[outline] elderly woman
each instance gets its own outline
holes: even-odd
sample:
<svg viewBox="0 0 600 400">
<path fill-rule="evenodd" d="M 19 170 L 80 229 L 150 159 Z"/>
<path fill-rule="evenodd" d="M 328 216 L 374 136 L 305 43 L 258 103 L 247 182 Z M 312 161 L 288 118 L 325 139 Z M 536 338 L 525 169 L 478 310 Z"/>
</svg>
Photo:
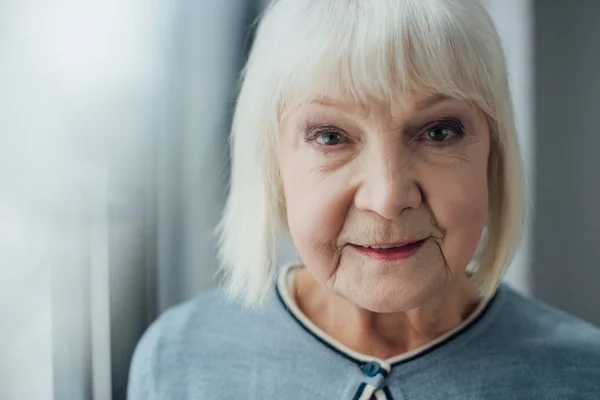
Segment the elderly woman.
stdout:
<svg viewBox="0 0 600 400">
<path fill-rule="evenodd" d="M 129 398 L 141 399 L 600 399 L 600 334 L 597 328 L 519 294 L 500 281 L 519 241 L 524 215 L 523 177 L 502 48 L 490 18 L 477 0 L 275 0 L 263 16 L 244 74 L 232 128 L 232 184 L 220 228 L 220 251 L 227 287 L 206 293 L 165 313 L 150 328 L 136 349 L 130 375 Z M 290 237 L 302 262 L 278 268 L 274 265 L 277 242 Z"/>
</svg>

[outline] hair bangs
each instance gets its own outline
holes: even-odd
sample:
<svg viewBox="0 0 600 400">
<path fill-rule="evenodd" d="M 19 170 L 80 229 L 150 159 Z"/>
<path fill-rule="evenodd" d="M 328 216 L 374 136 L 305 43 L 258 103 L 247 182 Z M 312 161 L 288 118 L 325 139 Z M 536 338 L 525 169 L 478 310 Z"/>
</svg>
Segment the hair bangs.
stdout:
<svg viewBox="0 0 600 400">
<path fill-rule="evenodd" d="M 279 105 L 279 115 L 282 116 L 299 105 L 327 98 L 334 101 L 351 102 L 367 106 L 372 102 L 390 103 L 403 100 L 405 91 L 419 91 L 473 102 L 493 118 L 495 113 L 489 102 L 491 92 L 488 83 L 493 81 L 493 73 L 478 52 L 482 46 L 474 42 L 482 39 L 467 30 L 475 28 L 462 19 L 460 7 L 425 1 L 404 1 L 402 7 L 392 7 L 384 0 L 351 3 L 343 2 L 308 2 L 296 5 L 295 16 L 286 29 L 292 40 L 282 41 L 284 49 L 272 48 L 277 55 L 275 96 Z"/>
</svg>

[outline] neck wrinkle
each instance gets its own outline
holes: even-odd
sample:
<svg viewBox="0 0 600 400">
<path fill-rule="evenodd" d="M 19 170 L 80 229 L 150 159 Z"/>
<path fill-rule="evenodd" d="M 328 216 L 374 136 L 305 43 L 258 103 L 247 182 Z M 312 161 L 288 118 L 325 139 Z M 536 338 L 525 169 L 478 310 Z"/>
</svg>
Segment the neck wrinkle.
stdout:
<svg viewBox="0 0 600 400">
<path fill-rule="evenodd" d="M 383 359 L 388 359 L 419 348 L 460 326 L 477 308 L 476 294 L 466 276 L 446 288 L 428 303 L 418 308 L 404 312 L 384 314 L 372 312 L 358 307 L 342 297 L 320 285 L 305 268 L 301 268 L 297 272 L 291 288 L 294 300 L 303 314 L 324 332 L 347 347 L 357 352 Z"/>
</svg>

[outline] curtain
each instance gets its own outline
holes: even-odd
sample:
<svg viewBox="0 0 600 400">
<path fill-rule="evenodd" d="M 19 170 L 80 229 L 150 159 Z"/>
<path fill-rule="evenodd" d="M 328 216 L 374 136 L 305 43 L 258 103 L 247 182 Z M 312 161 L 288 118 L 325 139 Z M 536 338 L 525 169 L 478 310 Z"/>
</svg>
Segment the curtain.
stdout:
<svg viewBox="0 0 600 400">
<path fill-rule="evenodd" d="M 156 90 L 152 107 L 152 116 L 145 129 L 152 143 L 144 160 L 139 160 L 144 190 L 127 197 L 128 203 L 112 210 L 109 252 L 120 256 L 110 262 L 110 301 L 111 373 L 114 398 L 124 398 L 130 359 L 135 345 L 150 322 L 165 310 L 215 285 L 215 273 L 217 268 L 215 228 L 226 196 L 228 175 L 228 137 L 239 74 L 252 39 L 252 25 L 262 6 L 259 1 L 231 1 L 171 2 L 167 18 L 162 20 L 160 45 L 157 50 Z M 109 187 L 109 193 L 117 196 L 124 191 L 122 186 Z M 130 223 L 123 223 L 124 214 L 131 218 Z M 120 168 L 116 167 L 111 176 L 118 176 Z"/>
<path fill-rule="evenodd" d="M 227 137 L 238 74 L 252 37 L 251 23 L 263 5 L 258 1 L 149 2 L 140 0 L 109 0 L 99 3 L 58 0 L 42 3 L 26 0 L 0 3 L 0 221 L 0 399 L 124 399 L 129 362 L 135 346 L 144 330 L 162 311 L 213 285 L 216 266 L 213 229 L 225 197 L 228 168 Z"/>
</svg>

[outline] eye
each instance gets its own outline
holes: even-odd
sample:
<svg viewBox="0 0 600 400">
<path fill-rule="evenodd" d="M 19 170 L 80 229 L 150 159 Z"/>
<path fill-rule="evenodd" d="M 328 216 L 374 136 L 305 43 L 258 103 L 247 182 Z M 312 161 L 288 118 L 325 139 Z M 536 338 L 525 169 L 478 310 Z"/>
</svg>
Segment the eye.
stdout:
<svg viewBox="0 0 600 400">
<path fill-rule="evenodd" d="M 341 134 L 337 132 L 333 131 L 327 131 L 320 133 L 315 137 L 315 141 L 320 144 L 323 145 L 327 146 L 331 146 L 339 144 L 343 141 L 343 138 Z"/>
<path fill-rule="evenodd" d="M 323 125 L 319 126 L 315 126 L 311 128 L 307 129 L 307 135 L 304 140 L 307 142 L 314 142 L 318 145 L 322 147 L 334 147 L 345 144 L 350 142 L 344 131 L 336 127 L 327 125 Z"/>
<path fill-rule="evenodd" d="M 450 139 L 456 135 L 453 130 L 446 127 L 440 126 L 432 127 L 427 129 L 427 136 L 429 140 L 436 141 L 445 141 Z"/>
<path fill-rule="evenodd" d="M 447 119 L 439 121 L 425 129 L 425 132 L 421 135 L 420 139 L 430 142 L 430 144 L 443 145 L 459 140 L 465 135 L 463 125 L 459 120 L 453 119 Z"/>
</svg>

